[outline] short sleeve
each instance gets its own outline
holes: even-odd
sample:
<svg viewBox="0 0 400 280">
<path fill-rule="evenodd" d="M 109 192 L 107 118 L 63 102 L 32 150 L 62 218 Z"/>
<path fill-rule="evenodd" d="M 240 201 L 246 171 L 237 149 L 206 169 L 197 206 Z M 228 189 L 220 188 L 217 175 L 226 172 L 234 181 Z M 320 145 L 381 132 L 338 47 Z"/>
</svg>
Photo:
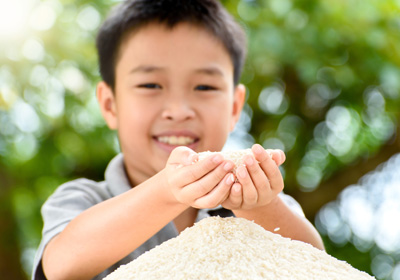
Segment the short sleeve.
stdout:
<svg viewBox="0 0 400 280">
<path fill-rule="evenodd" d="M 111 197 L 111 196 L 105 187 L 105 183 L 98 183 L 85 179 L 74 180 L 59 187 L 48 199 L 43 205 L 41 211 L 44 224 L 42 234 L 42 239 L 35 256 L 32 277 L 32 279 L 37 280 L 46 279 L 44 275 L 41 263 L 43 252 L 45 247 L 49 242 L 53 238 L 62 231 L 68 224 L 72 220 L 81 213 L 87 209 Z"/>
</svg>

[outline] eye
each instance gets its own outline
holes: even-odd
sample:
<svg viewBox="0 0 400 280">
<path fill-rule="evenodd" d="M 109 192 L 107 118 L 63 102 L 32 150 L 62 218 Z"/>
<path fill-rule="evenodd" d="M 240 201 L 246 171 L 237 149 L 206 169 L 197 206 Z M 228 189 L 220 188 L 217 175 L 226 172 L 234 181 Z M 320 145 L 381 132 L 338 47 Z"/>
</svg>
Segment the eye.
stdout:
<svg viewBox="0 0 400 280">
<path fill-rule="evenodd" d="M 212 86 L 206 85 L 198 85 L 195 89 L 195 90 L 204 91 L 208 91 L 217 90 L 217 88 Z"/>
<path fill-rule="evenodd" d="M 161 86 L 157 84 L 153 83 L 145 83 L 147 84 L 142 84 L 138 85 L 139 88 L 154 89 L 161 89 Z"/>
</svg>

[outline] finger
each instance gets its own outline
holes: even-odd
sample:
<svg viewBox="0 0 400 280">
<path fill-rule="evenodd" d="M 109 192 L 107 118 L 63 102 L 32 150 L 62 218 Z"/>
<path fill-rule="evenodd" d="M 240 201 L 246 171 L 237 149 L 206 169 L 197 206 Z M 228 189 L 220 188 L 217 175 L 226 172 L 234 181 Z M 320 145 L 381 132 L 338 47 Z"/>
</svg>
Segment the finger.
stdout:
<svg viewBox="0 0 400 280">
<path fill-rule="evenodd" d="M 269 153 L 274 162 L 279 166 L 283 164 L 285 162 L 286 158 L 286 157 L 283 151 L 278 149 L 266 149 L 267 153 Z"/>
<path fill-rule="evenodd" d="M 252 182 L 258 193 L 258 198 L 262 196 L 267 192 L 270 191 L 270 184 L 268 179 L 264 171 L 252 155 L 246 155 L 243 160 L 246 165 L 246 166 Z"/>
<path fill-rule="evenodd" d="M 195 152 L 191 149 L 185 146 L 179 146 L 174 149 L 171 153 L 168 159 L 167 164 L 172 165 L 178 165 L 176 166 L 183 165 L 188 165 L 195 161 L 197 154 L 196 152 Z"/>
<path fill-rule="evenodd" d="M 207 194 L 221 182 L 228 172 L 231 172 L 234 167 L 233 162 L 229 161 L 224 161 L 213 170 L 206 174 L 198 180 L 192 182 L 184 187 L 182 190 L 183 193 L 191 196 L 197 198 L 204 196 Z"/>
<path fill-rule="evenodd" d="M 286 155 L 285 155 L 284 151 L 277 149 L 278 150 L 274 150 L 278 153 L 280 161 L 279 159 L 279 162 L 277 164 L 278 166 L 283 164 L 284 163 L 286 159 Z"/>
<path fill-rule="evenodd" d="M 270 183 L 271 190 L 275 192 L 280 192 L 283 188 L 283 179 L 280 171 L 278 166 L 267 151 L 265 151 L 262 147 L 258 145 L 254 145 L 252 149 L 255 157 L 257 161 L 258 161 L 260 166 L 266 175 Z"/>
<path fill-rule="evenodd" d="M 235 178 L 233 174 L 232 173 L 228 173 L 218 185 L 205 195 L 195 200 L 193 207 L 198 208 L 213 208 L 221 204 L 229 195 L 230 189 L 233 184 L 235 180 Z"/>
<path fill-rule="evenodd" d="M 243 201 L 242 190 L 242 186 L 238 183 L 234 183 L 231 188 L 230 191 L 228 198 L 221 204 L 224 208 L 229 209 L 239 209 L 241 206 Z"/>
<path fill-rule="evenodd" d="M 174 177 L 179 179 L 179 186 L 185 186 L 192 183 L 197 181 L 202 178 L 215 169 L 223 162 L 223 156 L 220 154 L 215 154 L 203 160 L 197 162 L 193 164 L 177 169 Z M 223 176 L 219 179 L 221 180 Z"/>
<path fill-rule="evenodd" d="M 256 204 L 258 199 L 258 194 L 256 189 L 247 170 L 246 166 L 242 165 L 237 168 L 236 172 L 239 183 L 242 185 L 243 199 L 243 204 L 247 204 L 252 205 Z"/>
</svg>

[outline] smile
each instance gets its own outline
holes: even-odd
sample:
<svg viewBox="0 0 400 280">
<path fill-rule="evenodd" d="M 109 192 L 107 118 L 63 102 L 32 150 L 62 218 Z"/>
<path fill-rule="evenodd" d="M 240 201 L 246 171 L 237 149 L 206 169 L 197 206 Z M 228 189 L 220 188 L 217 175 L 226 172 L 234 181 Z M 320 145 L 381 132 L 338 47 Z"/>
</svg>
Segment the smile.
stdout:
<svg viewBox="0 0 400 280">
<path fill-rule="evenodd" d="M 197 140 L 193 138 L 185 136 L 164 136 L 160 137 L 156 137 L 159 142 L 171 145 L 189 145 L 195 142 Z"/>
</svg>

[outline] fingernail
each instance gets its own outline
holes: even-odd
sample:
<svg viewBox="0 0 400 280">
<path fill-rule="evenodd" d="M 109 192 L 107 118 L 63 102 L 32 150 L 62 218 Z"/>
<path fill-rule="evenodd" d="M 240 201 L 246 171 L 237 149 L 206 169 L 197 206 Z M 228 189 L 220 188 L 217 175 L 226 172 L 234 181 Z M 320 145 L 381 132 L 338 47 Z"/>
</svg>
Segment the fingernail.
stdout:
<svg viewBox="0 0 400 280">
<path fill-rule="evenodd" d="M 214 163 L 218 163 L 217 164 L 222 162 L 223 160 L 223 159 L 222 155 L 218 154 L 216 155 L 212 158 L 212 159 Z"/>
<path fill-rule="evenodd" d="M 254 146 L 254 151 L 255 153 L 260 154 L 264 151 L 264 148 L 260 145 L 258 144 Z"/>
<path fill-rule="evenodd" d="M 189 155 L 188 159 L 191 164 L 193 164 L 197 162 L 198 160 L 198 155 L 196 154 L 192 154 L 190 155 Z"/>
<path fill-rule="evenodd" d="M 245 163 L 246 165 L 251 166 L 253 163 L 254 162 L 252 157 L 248 156 L 247 158 L 246 156 Z"/>
<path fill-rule="evenodd" d="M 233 166 L 234 167 L 232 162 L 227 162 L 226 164 L 225 162 L 224 169 L 225 171 L 229 171 L 232 170 Z"/>
<path fill-rule="evenodd" d="M 243 166 L 240 166 L 237 170 L 237 174 L 238 172 L 239 177 L 244 178 L 246 177 L 246 172 L 245 168 L 246 170 L 245 166 L 241 165 Z"/>
<path fill-rule="evenodd" d="M 241 191 L 241 187 L 240 184 L 236 184 L 233 186 L 233 190 L 235 193 L 239 193 Z"/>
<path fill-rule="evenodd" d="M 226 184 L 228 185 L 231 185 L 235 180 L 235 178 L 233 174 L 231 172 L 230 176 L 229 174 L 226 180 Z"/>
</svg>

